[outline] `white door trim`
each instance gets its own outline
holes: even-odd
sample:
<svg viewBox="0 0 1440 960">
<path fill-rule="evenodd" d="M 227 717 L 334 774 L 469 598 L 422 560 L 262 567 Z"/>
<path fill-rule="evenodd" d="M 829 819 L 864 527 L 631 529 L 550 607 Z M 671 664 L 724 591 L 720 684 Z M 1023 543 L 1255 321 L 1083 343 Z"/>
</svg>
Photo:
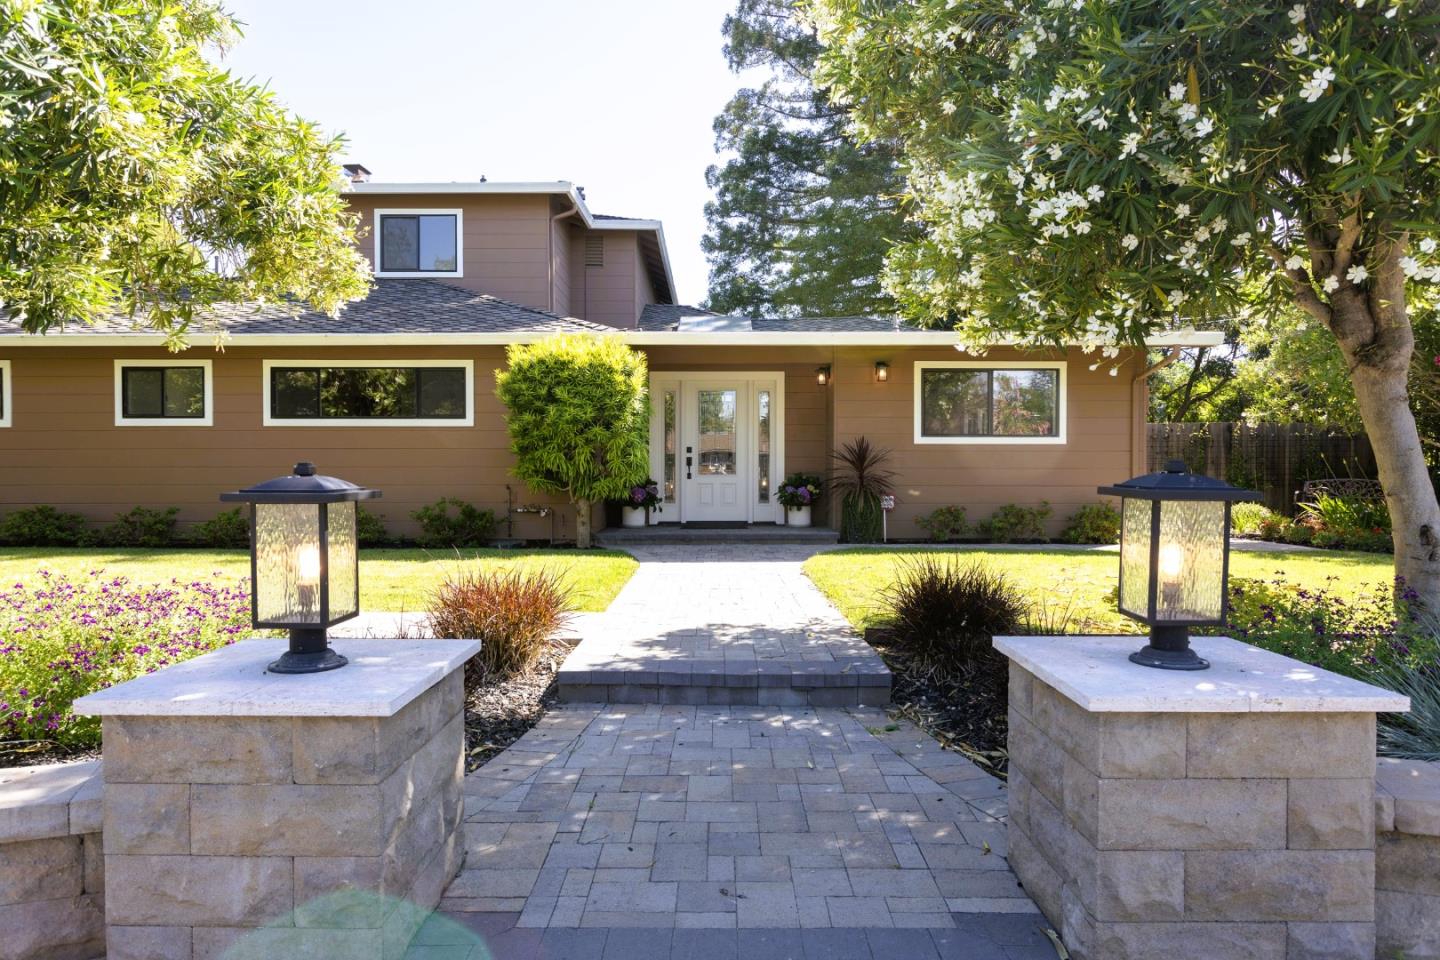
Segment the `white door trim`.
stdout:
<svg viewBox="0 0 1440 960">
<path fill-rule="evenodd" d="M 736 405 L 744 412 L 744 430 L 737 430 L 737 457 L 741 458 L 750 493 L 746 500 L 745 522 L 780 523 L 783 513 L 773 494 L 785 477 L 785 372 L 770 370 L 712 371 L 657 371 L 650 374 L 652 409 L 650 437 L 651 475 L 664 484 L 664 391 L 674 390 L 676 398 L 676 503 L 665 505 L 665 510 L 656 518 L 661 522 L 685 522 L 689 520 L 684 495 L 684 451 L 689 411 L 685 397 L 692 387 L 716 384 L 732 385 L 743 392 L 744 400 Z M 770 498 L 768 503 L 759 502 L 757 463 L 758 393 L 766 383 L 773 383 L 770 416 L 771 442 L 770 475 Z"/>
</svg>

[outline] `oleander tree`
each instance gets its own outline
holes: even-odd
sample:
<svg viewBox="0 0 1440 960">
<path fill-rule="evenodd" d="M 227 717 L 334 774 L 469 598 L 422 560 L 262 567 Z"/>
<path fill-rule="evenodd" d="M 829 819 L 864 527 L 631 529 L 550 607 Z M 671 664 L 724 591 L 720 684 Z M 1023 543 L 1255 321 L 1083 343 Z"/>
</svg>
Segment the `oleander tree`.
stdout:
<svg viewBox="0 0 1440 960">
<path fill-rule="evenodd" d="M 239 36 L 236 21 L 214 0 L 0 0 L 0 305 L 30 333 L 123 312 L 181 343 L 188 322 L 218 300 L 292 300 L 332 314 L 367 291 L 369 271 L 355 244 L 356 218 L 345 211 L 338 158 L 341 142 L 284 109 L 268 90 L 230 75 L 215 59 Z"/>
<path fill-rule="evenodd" d="M 999 340 L 1083 344 L 1107 362 L 1162 327 L 1228 321 L 1249 327 L 1279 309 L 1297 306 L 1330 333 L 1349 373 L 1358 413 L 1371 439 L 1393 521 L 1397 571 L 1432 609 L 1440 609 L 1440 509 L 1421 449 L 1407 385 L 1414 343 L 1410 311 L 1435 304 L 1440 266 L 1440 4 L 1435 0 L 992 0 L 885 2 L 870 0 L 810 0 L 807 11 L 825 47 L 816 76 L 850 111 L 856 136 L 902 142 L 911 196 L 925 236 L 890 250 L 886 285 L 913 319 L 955 326 L 962 348 L 980 350 Z"/>
<path fill-rule="evenodd" d="M 616 338 L 585 335 L 558 335 L 530 344 L 518 344 L 507 347 L 507 368 L 496 371 L 497 395 L 507 408 L 506 421 L 516 477 L 537 492 L 564 494 L 575 508 L 577 547 L 591 546 L 591 508 L 598 502 L 626 497 L 632 487 L 648 479 L 650 409 L 646 358 Z"/>
</svg>

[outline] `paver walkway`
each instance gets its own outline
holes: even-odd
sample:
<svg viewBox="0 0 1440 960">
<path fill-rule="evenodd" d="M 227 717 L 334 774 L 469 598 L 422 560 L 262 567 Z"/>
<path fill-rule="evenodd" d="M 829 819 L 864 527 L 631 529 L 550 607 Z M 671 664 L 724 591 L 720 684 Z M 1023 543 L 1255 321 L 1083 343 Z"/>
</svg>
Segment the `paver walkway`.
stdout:
<svg viewBox="0 0 1440 960">
<path fill-rule="evenodd" d="M 412 955 L 477 960 L 641 960 L 673 957 L 694 960 L 1053 960 L 1055 952 L 1042 932 L 1044 923 L 1005 862 L 1004 785 L 908 725 L 893 723 L 881 710 L 858 708 L 780 708 L 573 704 L 556 708 L 512 747 L 466 778 L 466 861 Z"/>
<path fill-rule="evenodd" d="M 800 566 L 817 551 L 814 546 L 791 544 L 639 545 L 630 550 L 642 565 L 605 612 L 586 620 L 581 642 L 562 666 L 558 680 L 562 699 L 574 702 L 595 702 L 834 706 L 889 703 L 890 675 L 883 662 L 804 575 Z"/>
</svg>

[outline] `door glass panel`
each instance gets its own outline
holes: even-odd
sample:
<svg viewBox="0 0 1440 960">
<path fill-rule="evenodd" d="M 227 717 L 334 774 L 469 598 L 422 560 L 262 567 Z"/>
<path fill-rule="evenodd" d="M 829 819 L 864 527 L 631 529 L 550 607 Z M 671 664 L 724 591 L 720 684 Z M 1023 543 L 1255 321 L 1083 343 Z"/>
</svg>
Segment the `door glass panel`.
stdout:
<svg viewBox="0 0 1440 960">
<path fill-rule="evenodd" d="M 762 390 L 757 393 L 758 423 L 757 448 L 758 452 L 758 498 L 760 503 L 769 503 L 770 499 L 771 413 L 770 391 Z"/>
<path fill-rule="evenodd" d="M 676 394 L 674 390 L 666 390 L 663 395 L 663 489 L 665 503 L 676 503 L 676 448 L 677 444 L 676 425 Z"/>
<path fill-rule="evenodd" d="M 737 392 L 733 390 L 700 390 L 698 394 L 699 435 L 699 454 L 698 471 L 702 476 L 731 475 L 736 474 L 736 424 Z"/>
</svg>

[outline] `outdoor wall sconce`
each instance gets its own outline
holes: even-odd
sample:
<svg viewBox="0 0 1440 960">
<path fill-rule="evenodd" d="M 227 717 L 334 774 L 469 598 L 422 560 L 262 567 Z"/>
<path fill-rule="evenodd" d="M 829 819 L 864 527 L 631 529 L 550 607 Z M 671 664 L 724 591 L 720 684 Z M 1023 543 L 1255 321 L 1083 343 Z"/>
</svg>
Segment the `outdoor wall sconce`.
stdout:
<svg viewBox="0 0 1440 960">
<path fill-rule="evenodd" d="M 888 374 L 889 366 L 887 362 L 883 361 L 877 361 L 874 365 L 874 378 L 876 382 L 884 383 L 888 381 Z"/>
<path fill-rule="evenodd" d="M 1189 627 L 1223 625 L 1226 616 L 1230 518 L 1232 502 L 1259 499 L 1259 494 L 1187 470 L 1183 460 L 1170 460 L 1164 470 L 1098 489 L 1099 494 L 1121 497 L 1121 540 L 1118 607 L 1121 613 L 1150 626 L 1149 645 L 1129 656 L 1130 661 L 1144 666 L 1176 670 L 1202 670 L 1210 666 L 1189 647 Z"/>
<path fill-rule="evenodd" d="M 221 501 L 250 503 L 252 622 L 256 629 L 289 629 L 289 650 L 267 668 L 274 673 L 305 673 L 327 671 L 344 666 L 348 660 L 328 647 L 327 627 L 355 617 L 359 613 L 358 596 L 357 501 L 381 497 L 381 492 L 317 473 L 313 462 L 296 463 L 293 473 L 219 496 Z"/>
<path fill-rule="evenodd" d="M 828 365 L 823 365 L 816 368 L 816 381 L 818 386 L 827 386 L 829 382 L 831 374 L 831 367 Z"/>
</svg>

